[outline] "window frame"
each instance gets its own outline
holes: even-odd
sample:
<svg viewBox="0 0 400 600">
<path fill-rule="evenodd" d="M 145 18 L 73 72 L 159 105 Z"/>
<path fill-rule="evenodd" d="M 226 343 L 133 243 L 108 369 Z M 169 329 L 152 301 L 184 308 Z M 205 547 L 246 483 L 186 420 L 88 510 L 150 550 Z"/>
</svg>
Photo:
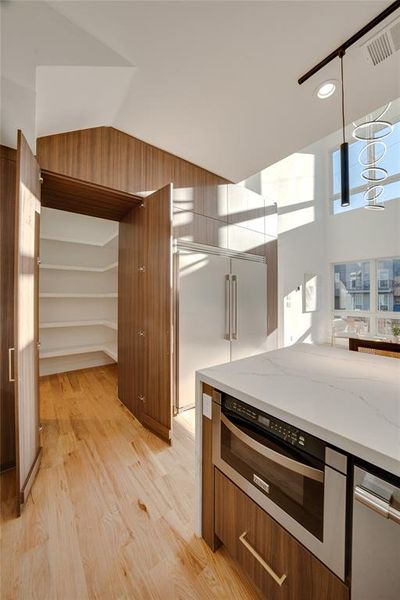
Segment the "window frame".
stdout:
<svg viewBox="0 0 400 600">
<path fill-rule="evenodd" d="M 369 318 L 369 335 L 382 337 L 385 335 L 378 333 L 378 319 L 393 319 L 400 320 L 400 311 L 386 311 L 378 310 L 379 303 L 378 280 L 378 262 L 385 260 L 400 260 L 400 256 L 396 255 L 394 256 L 388 256 L 364 259 L 351 259 L 344 261 L 335 261 L 330 264 L 330 296 L 331 318 L 332 324 L 335 316 L 346 317 L 360 317 Z M 334 305 L 335 299 L 335 266 L 348 264 L 355 262 L 369 262 L 370 284 L 370 310 L 358 310 L 336 309 Z"/>
</svg>

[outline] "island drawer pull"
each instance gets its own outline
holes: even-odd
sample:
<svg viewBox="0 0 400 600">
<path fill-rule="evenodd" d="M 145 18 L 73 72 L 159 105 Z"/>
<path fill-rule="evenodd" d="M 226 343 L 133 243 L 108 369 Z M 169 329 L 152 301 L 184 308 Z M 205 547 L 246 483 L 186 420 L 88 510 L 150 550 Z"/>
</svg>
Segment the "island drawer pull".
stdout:
<svg viewBox="0 0 400 600">
<path fill-rule="evenodd" d="M 239 540 L 252 555 L 257 561 L 264 569 L 274 580 L 281 587 L 288 576 L 284 573 L 280 578 L 273 570 L 264 560 L 251 545 L 246 539 L 247 533 L 246 531 L 239 536 Z"/>
</svg>

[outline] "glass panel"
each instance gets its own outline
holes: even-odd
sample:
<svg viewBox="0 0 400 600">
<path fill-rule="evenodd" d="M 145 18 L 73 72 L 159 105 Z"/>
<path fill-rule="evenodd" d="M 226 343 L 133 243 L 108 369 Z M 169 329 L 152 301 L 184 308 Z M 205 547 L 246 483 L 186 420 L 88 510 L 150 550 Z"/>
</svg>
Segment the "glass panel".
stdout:
<svg viewBox="0 0 400 600">
<path fill-rule="evenodd" d="M 377 318 L 377 333 L 386 337 L 392 337 L 394 334 L 392 328 L 394 326 L 400 327 L 400 319 L 384 318 Z"/>
<path fill-rule="evenodd" d="M 333 323 L 334 335 L 338 337 L 342 336 L 347 337 L 355 334 L 358 335 L 367 335 L 370 331 L 370 318 L 368 317 L 349 316 L 335 315 Z"/>
<path fill-rule="evenodd" d="M 340 198 L 333 201 L 333 213 L 334 215 L 350 211 L 354 209 L 360 208 L 364 208 L 366 204 L 364 197 L 364 192 L 357 193 L 350 193 L 350 206 L 346 207 L 341 207 Z M 384 191 L 380 197 L 378 202 L 383 203 L 400 198 L 400 181 L 395 181 L 384 186 Z"/>
<path fill-rule="evenodd" d="M 370 311 L 370 268 L 369 261 L 357 262 L 338 264 L 334 265 L 334 310 L 354 310 Z"/>
<path fill-rule="evenodd" d="M 400 312 L 400 258 L 396 258 L 392 259 L 377 260 L 377 277 L 378 303 L 377 307 L 378 311 Z"/>
<path fill-rule="evenodd" d="M 323 521 L 324 483 L 316 481 L 278 464 L 255 451 L 232 433 L 228 428 L 221 424 L 221 458 L 245 478 L 254 485 L 254 474 L 268 485 L 268 491 L 256 485 L 257 489 L 294 518 L 303 526 L 322 541 L 323 537 Z M 231 418 L 232 422 L 250 437 L 278 453 L 300 462 L 322 470 L 323 466 L 320 462 L 303 453 L 297 453 L 287 450 L 281 445 L 258 433 L 249 427 Z"/>
</svg>

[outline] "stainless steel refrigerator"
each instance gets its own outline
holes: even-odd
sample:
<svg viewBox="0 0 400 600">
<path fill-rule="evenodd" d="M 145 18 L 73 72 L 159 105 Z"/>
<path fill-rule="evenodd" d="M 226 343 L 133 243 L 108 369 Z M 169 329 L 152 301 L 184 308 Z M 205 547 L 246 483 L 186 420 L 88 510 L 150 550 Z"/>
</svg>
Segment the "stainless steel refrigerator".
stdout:
<svg viewBox="0 0 400 600">
<path fill-rule="evenodd" d="M 180 412 L 195 405 L 195 372 L 199 369 L 232 361 L 266 351 L 267 337 L 267 267 L 262 257 L 248 254 L 234 254 L 224 250 L 177 248 L 175 256 L 175 278 L 176 300 L 175 329 L 175 409 Z"/>
</svg>

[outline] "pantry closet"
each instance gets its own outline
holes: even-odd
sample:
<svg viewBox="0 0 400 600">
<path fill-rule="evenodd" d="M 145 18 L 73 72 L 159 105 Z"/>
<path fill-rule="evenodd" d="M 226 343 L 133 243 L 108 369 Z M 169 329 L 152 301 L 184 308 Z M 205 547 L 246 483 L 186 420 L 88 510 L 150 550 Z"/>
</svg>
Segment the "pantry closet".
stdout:
<svg viewBox="0 0 400 600">
<path fill-rule="evenodd" d="M 39 291 L 40 375 L 44 375 L 103 365 L 117 360 L 118 222 L 42 207 L 40 234 L 40 278 Z"/>
<path fill-rule="evenodd" d="M 277 246 L 275 237 L 268 234 L 264 219 L 270 209 L 261 198 L 249 199 L 247 191 L 208 171 L 111 127 L 97 127 L 47 136 L 37 140 L 35 156 L 20 130 L 18 134 L 17 149 L 0 147 L 1 173 L 0 189 L 5 198 L 1 205 L 1 311 L 6 317 L 0 321 L 3 363 L 7 367 L 1 370 L 1 469 L 16 466 L 18 511 L 25 502 L 40 464 L 39 373 L 53 373 L 113 361 L 118 361 L 118 397 L 130 412 L 146 427 L 168 442 L 172 439 L 172 401 L 175 384 L 173 369 L 177 352 L 174 316 L 173 239 L 234 251 L 247 251 L 265 258 L 268 263 L 268 298 L 267 332 L 272 335 L 276 332 Z M 252 224 L 262 220 L 261 231 Z"/>
</svg>

